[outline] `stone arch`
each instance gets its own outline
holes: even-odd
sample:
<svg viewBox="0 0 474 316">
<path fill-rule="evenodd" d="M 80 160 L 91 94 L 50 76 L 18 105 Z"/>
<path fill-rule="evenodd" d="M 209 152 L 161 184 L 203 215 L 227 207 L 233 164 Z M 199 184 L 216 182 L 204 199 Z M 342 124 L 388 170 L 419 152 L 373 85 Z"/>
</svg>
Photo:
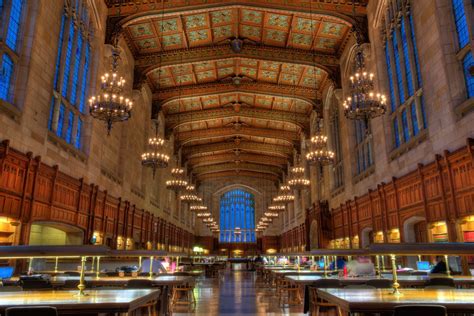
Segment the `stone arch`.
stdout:
<svg viewBox="0 0 474 316">
<path fill-rule="evenodd" d="M 319 248 L 319 237 L 318 222 L 315 220 L 313 220 L 310 225 L 309 242 L 310 246 L 310 250 L 314 250 Z"/>
<path fill-rule="evenodd" d="M 404 242 L 411 243 L 417 242 L 416 241 L 415 225 L 419 223 L 425 221 L 426 223 L 426 218 L 422 216 L 412 216 L 405 220 L 403 224 L 403 234 Z"/>
<path fill-rule="evenodd" d="M 30 230 L 29 241 L 29 245 L 79 245 L 83 244 L 84 236 L 84 230 L 76 226 L 60 222 L 52 221 L 36 221 L 31 224 Z"/>
</svg>

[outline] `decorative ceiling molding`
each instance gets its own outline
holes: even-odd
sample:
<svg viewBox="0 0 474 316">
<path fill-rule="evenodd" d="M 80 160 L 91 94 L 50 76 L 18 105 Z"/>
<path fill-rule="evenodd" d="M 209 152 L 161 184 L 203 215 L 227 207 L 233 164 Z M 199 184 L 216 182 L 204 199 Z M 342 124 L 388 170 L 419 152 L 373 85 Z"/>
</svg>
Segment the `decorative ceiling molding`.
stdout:
<svg viewBox="0 0 474 316">
<path fill-rule="evenodd" d="M 311 54 L 304 50 L 298 49 L 292 49 L 259 45 L 244 45 L 240 53 L 234 53 L 230 45 L 224 45 L 201 47 L 169 51 L 165 51 L 159 54 L 147 54 L 138 56 L 135 61 L 135 66 L 143 70 L 143 73 L 147 73 L 157 68 L 157 65 L 168 66 L 187 64 L 198 62 L 211 61 L 219 59 L 234 58 L 251 58 L 260 60 L 293 63 L 297 62 L 298 64 L 311 66 L 314 65 L 323 69 L 330 73 L 339 67 L 339 59 L 332 54 L 323 54 L 319 53 Z"/>
<path fill-rule="evenodd" d="M 286 131 L 284 133 L 280 130 L 258 128 L 242 126 L 238 128 L 232 127 L 228 127 L 196 130 L 183 132 L 175 132 L 175 140 L 179 142 L 181 145 L 185 145 L 191 142 L 223 137 L 242 136 L 251 136 L 275 139 L 283 140 L 291 144 L 296 140 L 300 140 L 299 133 Z"/>
<path fill-rule="evenodd" d="M 256 171 L 252 171 L 242 170 L 238 172 L 235 170 L 228 170 L 226 171 L 216 172 L 197 175 L 196 177 L 199 182 L 202 182 L 219 178 L 227 178 L 227 179 L 240 177 L 249 178 L 263 179 L 272 181 L 276 183 L 282 179 L 280 177 L 273 174 L 263 173 Z"/>
<path fill-rule="evenodd" d="M 282 173 L 283 169 L 280 167 L 264 165 L 259 164 L 242 162 L 243 163 L 237 163 L 231 162 L 229 163 L 217 164 L 192 168 L 193 175 L 197 175 L 209 173 L 219 172 L 231 170 L 238 171 L 251 171 L 255 172 L 272 174 L 278 176 Z"/>
<path fill-rule="evenodd" d="M 176 98 L 183 98 L 204 95 L 212 95 L 217 93 L 240 92 L 260 93 L 264 90 L 267 95 L 286 97 L 295 97 L 311 103 L 315 103 L 312 100 L 316 99 L 321 100 L 321 92 L 308 87 L 283 85 L 259 82 L 243 82 L 238 85 L 233 84 L 232 82 L 224 83 L 218 83 L 220 82 L 192 85 L 163 89 L 153 94 L 153 100 L 162 100 L 166 102 Z"/>
<path fill-rule="evenodd" d="M 187 161 L 188 165 L 194 167 L 216 164 L 231 161 L 233 161 L 237 159 L 241 161 L 261 164 L 264 165 L 281 166 L 286 166 L 288 161 L 287 158 L 276 156 L 267 155 L 261 154 L 247 153 L 243 153 L 236 155 L 233 153 L 222 153 L 224 154 L 219 154 L 189 158 Z"/>
<path fill-rule="evenodd" d="M 166 115 L 166 125 L 168 129 L 173 129 L 179 126 L 192 122 L 198 122 L 207 120 L 240 117 L 273 121 L 283 122 L 297 125 L 305 130 L 306 130 L 309 125 L 310 118 L 307 114 L 297 113 L 286 111 L 270 110 L 255 108 L 246 108 L 248 107 L 241 108 L 237 113 L 233 108 L 228 107 L 224 108 L 221 108 L 197 111 L 190 111 L 177 114 L 170 114 Z"/>
<path fill-rule="evenodd" d="M 287 158 L 292 156 L 293 152 L 293 147 L 287 146 L 268 144 L 257 142 L 242 141 L 237 143 L 233 142 L 223 142 L 206 144 L 202 145 L 188 146 L 184 146 L 182 149 L 182 153 L 185 157 L 189 158 L 198 155 L 208 154 L 212 154 L 218 152 L 223 152 L 232 151 L 238 149 L 244 152 L 250 152 L 274 155 Z"/>
<path fill-rule="evenodd" d="M 222 7 L 222 0 L 198 0 L 176 1 L 163 2 L 162 0 L 105 0 L 108 9 L 108 16 L 117 16 L 118 12 L 118 8 L 121 4 L 120 12 L 121 16 L 129 16 L 138 12 L 145 13 L 157 12 L 160 15 L 164 9 L 165 16 L 182 12 L 192 11 L 197 13 L 215 7 Z M 348 0 L 315 0 L 303 2 L 299 1 L 277 0 L 268 1 L 242 0 L 237 1 L 228 1 L 225 6 L 234 6 L 238 5 L 245 6 L 257 7 L 261 9 L 267 8 L 275 10 L 280 10 L 284 12 L 297 12 L 309 16 L 312 14 L 321 14 L 337 16 L 351 22 L 352 6 L 352 1 Z M 366 14 L 366 8 L 368 0 L 356 0 L 355 6 L 356 14 Z"/>
</svg>

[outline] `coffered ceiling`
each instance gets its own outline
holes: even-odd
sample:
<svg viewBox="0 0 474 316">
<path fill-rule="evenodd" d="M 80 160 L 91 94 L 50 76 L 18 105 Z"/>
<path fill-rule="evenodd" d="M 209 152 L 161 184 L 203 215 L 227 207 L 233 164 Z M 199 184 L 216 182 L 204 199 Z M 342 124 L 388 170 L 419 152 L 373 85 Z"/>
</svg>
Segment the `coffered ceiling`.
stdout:
<svg viewBox="0 0 474 316">
<path fill-rule="evenodd" d="M 339 0 L 313 0 L 291 1 L 286 0 L 234 1 L 200 0 L 105 0 L 109 7 L 108 33 L 118 25 L 135 59 L 135 85 L 148 84 L 153 92 L 154 105 L 161 109 L 165 117 L 167 138 L 173 135 L 176 147 L 181 149 L 182 161 L 198 181 L 212 181 L 223 178 L 258 178 L 279 181 L 303 138 L 309 136 L 309 118 L 312 111 L 320 108 L 322 92 L 326 86 L 339 79 L 339 59 L 351 34 L 353 1 Z M 355 1 L 355 9 L 358 17 L 365 16 L 366 0 Z"/>
</svg>

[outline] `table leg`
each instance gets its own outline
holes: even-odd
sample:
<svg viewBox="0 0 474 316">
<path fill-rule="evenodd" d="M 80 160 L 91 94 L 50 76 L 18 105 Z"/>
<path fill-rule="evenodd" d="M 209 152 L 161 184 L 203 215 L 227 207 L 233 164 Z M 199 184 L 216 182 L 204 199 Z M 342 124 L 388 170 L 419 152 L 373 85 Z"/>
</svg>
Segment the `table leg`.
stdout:
<svg viewBox="0 0 474 316">
<path fill-rule="evenodd" d="M 169 307 L 169 299 L 170 301 L 169 292 L 169 287 L 166 285 L 162 287 L 161 304 L 160 311 L 160 315 L 168 315 L 170 314 Z"/>
</svg>

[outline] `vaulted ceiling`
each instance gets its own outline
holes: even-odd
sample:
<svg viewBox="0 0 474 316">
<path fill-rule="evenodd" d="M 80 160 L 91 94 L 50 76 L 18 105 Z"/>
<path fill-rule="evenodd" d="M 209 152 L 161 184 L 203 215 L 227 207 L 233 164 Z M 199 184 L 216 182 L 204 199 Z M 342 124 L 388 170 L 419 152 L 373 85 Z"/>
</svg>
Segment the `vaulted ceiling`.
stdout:
<svg viewBox="0 0 474 316">
<path fill-rule="evenodd" d="M 292 1 L 285 0 L 235 1 L 199 0 L 106 0 L 109 8 L 108 29 L 109 36 L 115 26 L 120 26 L 125 39 L 135 59 L 135 86 L 148 82 L 153 92 L 154 106 L 159 107 L 165 116 L 167 136 L 174 135 L 176 148 L 180 148 L 183 161 L 198 181 L 211 181 L 221 178 L 243 177 L 267 179 L 278 182 L 299 145 L 302 135 L 309 135 L 309 118 L 312 111 L 319 108 L 324 87 L 339 79 L 339 59 L 351 35 L 353 5 L 351 0 L 314 0 Z M 366 0 L 355 0 L 355 9 L 358 17 L 365 15 Z M 237 37 L 243 44 L 239 50 L 232 47 Z"/>
</svg>

